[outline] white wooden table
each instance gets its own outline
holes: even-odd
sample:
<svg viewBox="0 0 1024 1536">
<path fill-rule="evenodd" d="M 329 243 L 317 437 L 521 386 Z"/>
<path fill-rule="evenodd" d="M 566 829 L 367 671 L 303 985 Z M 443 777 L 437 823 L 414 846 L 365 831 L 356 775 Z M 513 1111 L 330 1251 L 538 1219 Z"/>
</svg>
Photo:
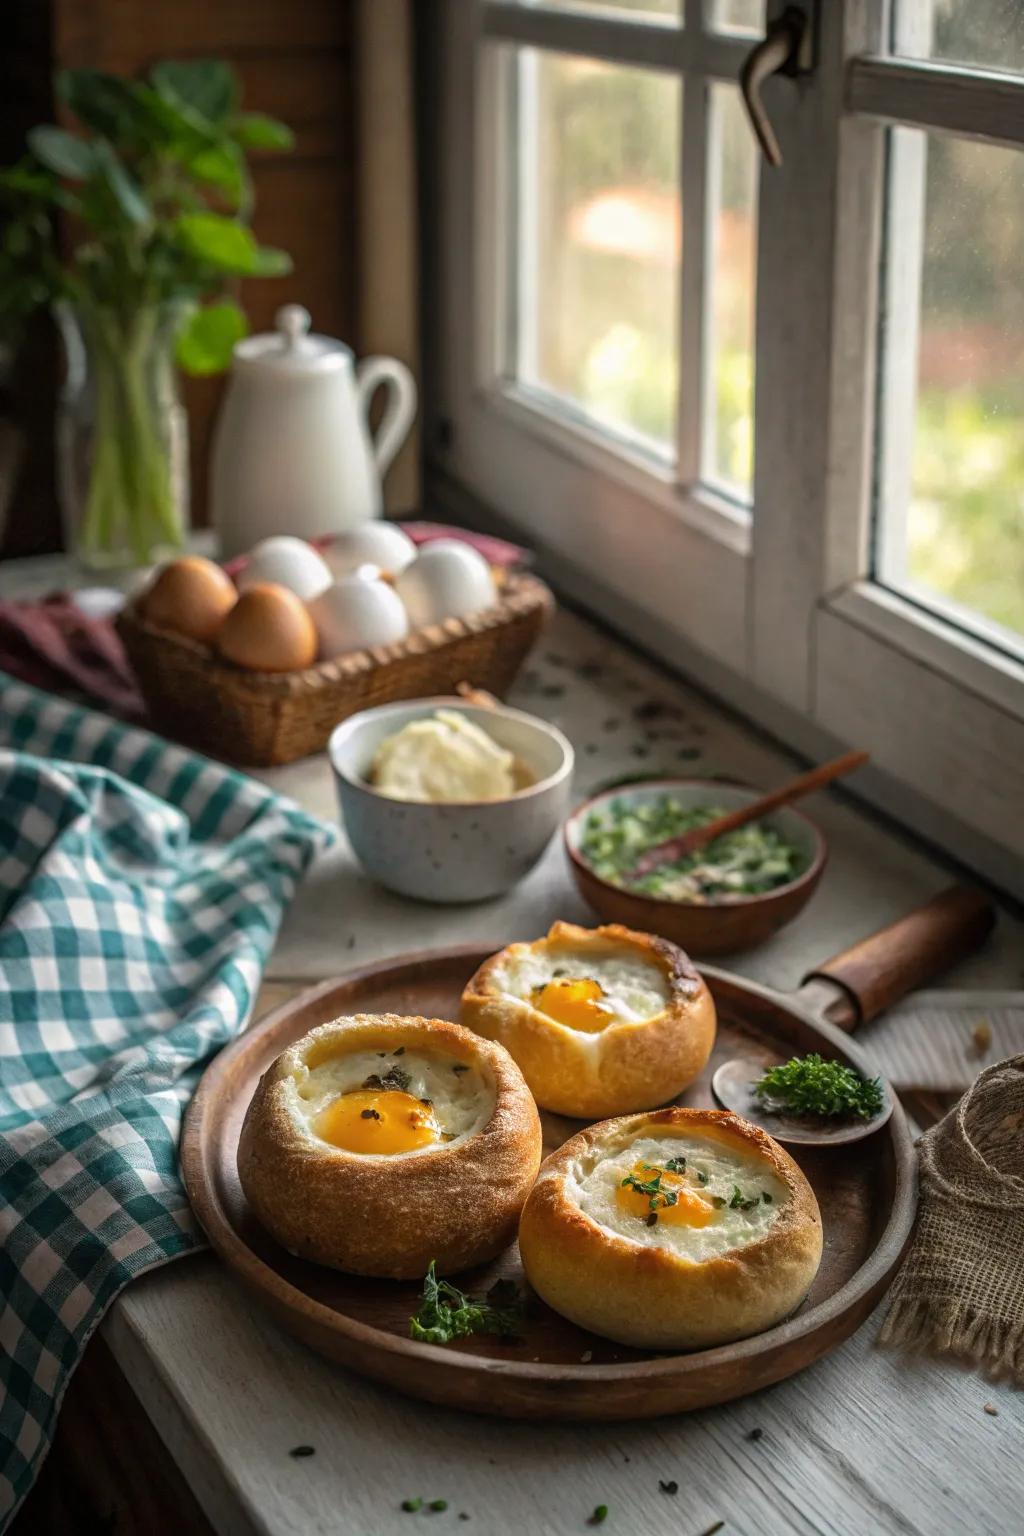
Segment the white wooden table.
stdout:
<svg viewBox="0 0 1024 1536">
<path fill-rule="evenodd" d="M 946 1361 L 911 1361 L 875 1348 L 881 1312 L 824 1362 L 752 1398 L 688 1416 L 639 1424 L 566 1426 L 491 1421 L 407 1400 L 326 1363 L 279 1331 L 208 1253 L 136 1281 L 110 1312 L 102 1330 L 115 1357 L 215 1527 L 227 1536 L 409 1535 L 424 1518 L 438 1531 L 547 1533 L 583 1531 L 595 1505 L 608 1505 L 607 1532 L 697 1536 L 723 1520 L 725 1536 L 781 1536 L 785 1533 L 1001 1536 L 1024 1528 L 1023 1404 L 1020 1397 Z M 761 738 L 583 622 L 562 613 L 513 700 L 560 723 L 578 747 L 577 795 L 624 773 L 662 770 L 731 775 L 768 785 L 794 766 Z M 586 918 L 555 844 L 537 870 L 509 898 L 470 909 L 421 906 L 390 896 L 363 879 L 343 839 L 313 870 L 283 926 L 267 979 L 321 978 L 374 958 L 454 942 L 502 943 L 538 935 L 555 917 Z M 831 862 L 822 887 L 804 915 L 775 941 L 733 963 L 734 969 L 780 987 L 795 986 L 808 967 L 940 890 L 951 874 L 905 839 L 836 796 L 819 796 L 810 808 L 830 838 Z M 1021 987 L 1023 928 L 1003 915 L 991 945 L 947 980 L 961 986 Z M 315 812 L 334 820 L 333 790 L 325 761 L 316 759 L 262 776 Z M 653 700 L 681 708 L 681 721 L 637 718 L 634 711 Z M 448 1500 L 444 1514 L 403 1514 L 402 1499 Z M 314 1456 L 293 1460 L 288 1450 L 313 1445 Z M 675 1497 L 659 1491 L 659 1479 L 679 1483 Z"/>
</svg>

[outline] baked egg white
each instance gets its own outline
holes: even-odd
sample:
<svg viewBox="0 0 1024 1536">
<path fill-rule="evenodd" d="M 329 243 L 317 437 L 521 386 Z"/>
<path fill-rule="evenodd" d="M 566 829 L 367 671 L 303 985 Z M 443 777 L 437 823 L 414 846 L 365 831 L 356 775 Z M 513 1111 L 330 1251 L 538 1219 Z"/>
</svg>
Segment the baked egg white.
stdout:
<svg viewBox="0 0 1024 1536">
<path fill-rule="evenodd" d="M 584 945 L 574 950 L 561 944 L 553 951 L 546 940 L 540 940 L 531 946 L 516 946 L 505 963 L 494 971 L 493 986 L 500 992 L 527 1003 L 544 1016 L 577 1033 L 598 1033 L 611 1023 L 645 1021 L 663 1012 L 669 1000 L 669 985 L 663 970 L 640 950 L 623 945 L 617 953 L 604 946 L 591 952 Z"/>
<path fill-rule="evenodd" d="M 756 1155 L 747 1155 L 714 1139 L 697 1136 L 644 1136 L 604 1148 L 592 1150 L 573 1163 L 566 1175 L 565 1193 L 587 1217 L 616 1235 L 647 1248 L 667 1248 L 682 1257 L 700 1263 L 763 1238 L 791 1196 L 784 1182 Z"/>
<path fill-rule="evenodd" d="M 494 1112 L 495 1088 L 478 1068 L 450 1058 L 398 1047 L 392 1051 L 360 1050 L 332 1057 L 311 1068 L 304 1065 L 294 1073 L 295 1096 L 292 1112 L 309 1135 L 354 1155 L 403 1157 L 460 1141 L 480 1131 Z"/>
</svg>

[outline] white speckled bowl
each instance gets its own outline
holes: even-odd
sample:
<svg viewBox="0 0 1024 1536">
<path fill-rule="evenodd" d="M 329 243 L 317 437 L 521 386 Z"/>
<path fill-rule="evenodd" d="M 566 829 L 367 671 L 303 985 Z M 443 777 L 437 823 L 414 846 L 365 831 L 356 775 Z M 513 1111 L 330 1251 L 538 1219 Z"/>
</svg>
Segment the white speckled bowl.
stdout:
<svg viewBox="0 0 1024 1536">
<path fill-rule="evenodd" d="M 369 875 L 400 894 L 435 903 L 460 903 L 491 898 L 506 892 L 532 869 L 568 813 L 574 751 L 562 732 L 540 719 L 499 704 L 491 708 L 470 704 L 457 697 L 437 697 L 385 705 L 360 712 L 338 725 L 327 746 L 338 791 L 341 817 L 354 851 Z M 402 801 L 380 794 L 367 779 L 379 743 L 412 721 L 433 715 L 438 708 L 450 709 L 473 720 L 536 775 L 535 783 L 504 800 L 437 805 Z"/>
</svg>

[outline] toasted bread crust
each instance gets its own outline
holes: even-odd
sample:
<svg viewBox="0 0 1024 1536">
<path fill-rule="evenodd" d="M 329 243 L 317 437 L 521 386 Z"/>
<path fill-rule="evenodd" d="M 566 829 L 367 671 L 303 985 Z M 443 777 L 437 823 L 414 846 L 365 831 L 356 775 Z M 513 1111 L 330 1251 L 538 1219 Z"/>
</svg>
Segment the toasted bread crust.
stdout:
<svg viewBox="0 0 1024 1536">
<path fill-rule="evenodd" d="M 582 948 L 598 953 L 627 945 L 641 951 L 660 968 L 669 989 L 665 1010 L 648 1020 L 611 1024 L 595 1037 L 583 1037 L 539 1012 L 527 999 L 517 999 L 501 991 L 497 978 L 510 958 L 533 947 L 514 943 L 486 961 L 469 982 L 462 996 L 461 1020 L 470 1030 L 505 1045 L 520 1067 L 539 1105 L 576 1118 L 606 1117 L 650 1108 L 670 1100 L 698 1076 L 713 1049 L 716 1027 L 715 1007 L 706 984 L 681 948 L 662 938 L 610 924 L 592 930 L 557 921 L 544 941 L 552 954 L 578 955 Z"/>
<path fill-rule="evenodd" d="M 730 1112 L 674 1107 L 608 1121 L 582 1130 L 545 1161 L 521 1217 L 519 1239 L 523 1264 L 532 1286 L 549 1305 L 573 1322 L 603 1336 L 643 1349 L 692 1349 L 710 1347 L 761 1332 L 784 1319 L 804 1298 L 818 1269 L 822 1251 L 822 1221 L 811 1186 L 792 1158 L 764 1131 Z M 566 1177 L 573 1166 L 639 1135 L 667 1133 L 708 1135 L 759 1157 L 791 1194 L 762 1238 L 699 1263 L 665 1248 L 636 1244 L 594 1221 L 566 1192 Z"/>
<path fill-rule="evenodd" d="M 238 1170 L 245 1196 L 263 1225 L 290 1252 L 336 1269 L 386 1278 L 419 1278 L 434 1259 L 440 1273 L 451 1273 L 491 1258 L 514 1239 L 519 1214 L 537 1172 L 541 1154 L 541 1130 L 536 1106 L 514 1061 L 503 1048 L 447 1021 L 387 1014 L 350 1016 L 317 1027 L 283 1052 L 262 1077 L 244 1120 L 238 1151 Z M 443 1055 L 478 1068 L 495 1086 L 492 1116 L 479 1131 L 453 1143 L 406 1156 L 356 1155 L 314 1137 L 296 1110 L 295 1073 L 336 1055 L 362 1049 L 394 1049 L 400 1045 Z"/>
</svg>

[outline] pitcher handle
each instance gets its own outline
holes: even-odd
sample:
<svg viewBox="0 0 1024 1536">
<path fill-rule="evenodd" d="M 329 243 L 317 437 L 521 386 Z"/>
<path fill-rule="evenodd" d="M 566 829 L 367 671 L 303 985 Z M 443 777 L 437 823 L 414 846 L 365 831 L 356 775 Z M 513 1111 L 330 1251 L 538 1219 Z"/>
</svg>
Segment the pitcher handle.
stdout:
<svg viewBox="0 0 1024 1536">
<path fill-rule="evenodd" d="M 357 386 L 360 404 L 369 431 L 369 412 L 373 396 L 380 385 L 387 385 L 389 395 L 384 414 L 372 445 L 377 468 L 382 480 L 405 440 L 415 417 L 417 405 L 417 388 L 410 370 L 396 358 L 382 356 L 371 356 L 361 360 L 356 367 Z"/>
</svg>

